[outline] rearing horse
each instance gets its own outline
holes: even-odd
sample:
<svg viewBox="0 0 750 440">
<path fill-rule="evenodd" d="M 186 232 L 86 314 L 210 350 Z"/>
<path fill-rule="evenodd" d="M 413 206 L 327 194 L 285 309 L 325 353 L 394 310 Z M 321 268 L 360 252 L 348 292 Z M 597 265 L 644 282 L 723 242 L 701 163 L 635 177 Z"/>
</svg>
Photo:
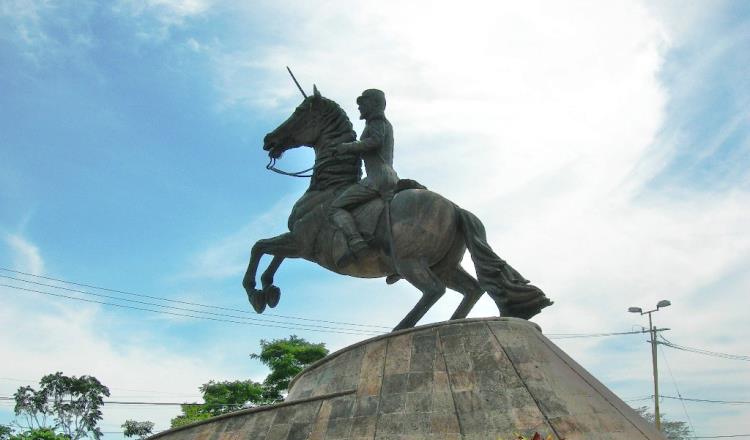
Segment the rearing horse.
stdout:
<svg viewBox="0 0 750 440">
<path fill-rule="evenodd" d="M 334 101 L 322 97 L 316 87 L 312 96 L 306 97 L 289 118 L 264 138 L 264 148 L 272 159 L 278 159 L 285 150 L 307 145 L 314 149 L 315 159 L 310 187 L 296 203 L 288 220 L 289 232 L 271 238 L 259 240 L 253 247 L 243 284 L 255 312 L 262 313 L 266 306 L 275 307 L 280 299 L 280 289 L 273 285 L 273 277 L 284 258 L 303 258 L 338 273 L 363 278 L 388 277 L 386 282 L 391 283 L 403 278 L 422 292 L 422 298 L 393 330 L 413 327 L 449 288 L 463 294 L 463 299 L 450 319 L 465 318 L 483 293 L 488 293 L 495 302 L 501 315 L 528 319 L 552 303 L 539 288 L 532 285 L 493 251 L 487 242 L 484 226 L 477 217 L 436 193 L 414 185 L 403 185 L 390 202 L 390 209 L 383 209 L 383 200 L 374 200 L 353 210 L 353 215 L 358 226 L 369 239 L 370 246 L 363 257 L 344 267 L 336 267 L 336 261 L 347 245 L 342 233 L 328 220 L 329 205 L 342 190 L 361 179 L 361 158 L 356 154 L 334 155 L 330 146 L 355 140 L 356 135 L 346 114 Z M 261 289 L 256 289 L 256 276 L 260 260 L 263 254 L 271 254 L 274 258 L 261 277 Z M 467 273 L 460 264 L 467 247 L 471 255 L 478 280 Z"/>
</svg>

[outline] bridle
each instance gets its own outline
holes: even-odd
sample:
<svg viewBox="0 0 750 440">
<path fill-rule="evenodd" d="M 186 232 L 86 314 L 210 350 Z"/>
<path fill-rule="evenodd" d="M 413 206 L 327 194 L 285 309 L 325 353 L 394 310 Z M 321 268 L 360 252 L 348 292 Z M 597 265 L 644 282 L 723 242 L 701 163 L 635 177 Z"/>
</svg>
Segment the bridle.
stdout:
<svg viewBox="0 0 750 440">
<path fill-rule="evenodd" d="M 266 169 L 277 173 L 283 175 L 293 177 L 312 177 L 314 174 L 304 174 L 314 169 L 314 166 L 307 169 L 296 172 L 287 172 L 279 169 L 275 167 L 277 159 L 275 158 L 269 158 L 269 163 L 266 165 Z"/>
<path fill-rule="evenodd" d="M 296 172 L 288 172 L 281 170 L 276 167 L 277 158 L 270 157 L 269 162 L 266 166 L 266 169 L 282 175 L 293 177 L 297 177 L 304 178 L 313 176 L 313 174 L 304 174 L 313 170 L 314 166 L 307 169 Z M 287 69 L 293 80 L 296 85 L 305 99 L 307 99 L 307 95 L 299 84 L 289 67 L 287 65 Z M 309 112 L 310 108 L 307 109 Z M 308 120 L 308 125 L 310 122 Z"/>
</svg>

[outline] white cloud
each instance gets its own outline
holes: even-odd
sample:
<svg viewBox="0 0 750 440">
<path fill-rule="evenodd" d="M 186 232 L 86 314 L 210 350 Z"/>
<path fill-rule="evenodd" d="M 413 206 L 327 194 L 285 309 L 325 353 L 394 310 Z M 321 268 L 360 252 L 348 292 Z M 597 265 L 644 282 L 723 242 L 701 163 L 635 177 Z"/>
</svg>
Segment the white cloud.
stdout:
<svg viewBox="0 0 750 440">
<path fill-rule="evenodd" d="M 727 191 L 706 193 L 671 186 L 655 191 L 647 184 L 673 158 L 688 132 L 662 130 L 674 114 L 667 111 L 673 90 L 659 80 L 667 52 L 681 44 L 687 33 L 700 28 L 704 7 L 691 8 L 682 19 L 673 5 L 655 12 L 639 2 L 493 3 L 422 3 L 384 2 L 352 8 L 340 1 L 322 4 L 273 4 L 264 12 L 277 18 L 265 30 L 284 39 L 266 47 L 214 54 L 217 87 L 224 95 L 224 105 L 245 105 L 267 113 L 289 113 L 300 98 L 282 68 L 290 64 L 306 89 L 315 81 L 321 91 L 355 116 L 354 99 L 365 87 L 383 88 L 389 100 L 387 113 L 396 130 L 396 168 L 403 177 L 413 177 L 479 215 L 486 224 L 492 246 L 557 302 L 537 319 L 548 332 L 581 332 L 627 328 L 644 321 L 626 312 L 628 306 L 646 306 L 668 298 L 675 304 L 658 315 L 660 325 L 669 326 L 674 341 L 707 347 L 719 345 L 725 350 L 748 351 L 739 335 L 749 330 L 742 307 L 750 280 L 731 274 L 749 266 L 750 243 L 745 230 L 750 216 L 750 197 L 738 182 Z M 598 343 L 569 343 L 576 357 L 595 369 L 613 359 L 616 366 L 601 370 L 608 374 L 645 378 L 637 394 L 649 394 L 648 369 L 630 354 L 614 354 Z M 710 358 L 694 358 L 671 365 L 688 389 L 709 376 L 714 387 L 745 382 L 750 378 L 735 366 L 716 367 Z M 702 82 L 709 56 L 684 73 L 688 85 Z M 455 305 L 454 299 L 442 299 L 427 319 L 445 319 Z M 724 432 L 717 419 L 699 416 L 699 432 Z M 497 313 L 486 298 L 476 307 L 475 316 Z M 382 298 L 384 287 L 372 285 L 368 298 Z M 370 312 L 373 320 L 391 315 L 392 301 L 388 310 Z M 734 131 L 734 119 L 724 126 Z M 294 31 L 283 29 L 293 22 Z M 725 279 L 729 285 L 716 288 Z"/>
<path fill-rule="evenodd" d="M 44 272 L 44 263 L 39 248 L 19 235 L 13 234 L 5 234 L 4 240 L 9 247 L 11 252 L 11 259 L 13 263 L 13 269 L 31 273 L 38 276 Z"/>
<path fill-rule="evenodd" d="M 111 330 L 97 307 L 60 305 L 51 309 L 44 307 L 32 307 L 33 303 L 24 297 L 14 301 L 10 295 L 18 295 L 5 287 L 2 296 L 12 299 L 4 302 L 0 317 L 5 324 L 5 329 L 0 336 L 0 348 L 5 358 L 13 361 L 4 363 L 3 374 L 4 378 L 34 379 L 27 383 L 0 381 L 3 394 L 8 395 L 21 385 L 36 385 L 42 376 L 59 370 L 68 375 L 93 375 L 110 388 L 115 399 L 129 395 L 119 389 L 141 389 L 148 398 L 131 400 L 171 400 L 158 393 L 169 392 L 184 395 L 190 390 L 195 395 L 200 384 L 217 373 L 221 368 L 194 357 L 171 353 L 151 338 L 140 339 L 136 338 L 123 345 L 113 345 L 105 335 Z M 149 407 L 142 410 L 141 417 L 154 421 L 161 428 L 168 427 L 170 418 L 180 410 L 176 406 L 163 409 Z M 131 408 L 125 411 L 117 407 L 105 407 L 105 422 L 116 424 L 134 416 L 140 412 Z M 31 320 L 29 309 L 38 311 Z M 196 398 L 186 398 L 182 401 L 196 401 Z"/>
<path fill-rule="evenodd" d="M 721 193 L 698 193 L 686 188 L 649 189 L 646 184 L 671 160 L 687 134 L 678 131 L 662 131 L 671 116 L 667 104 L 676 91 L 658 80 L 667 51 L 678 46 L 685 33 L 699 28 L 703 14 L 692 7 L 684 16 L 668 8 L 657 14 L 640 2 L 380 2 L 355 6 L 345 1 L 321 3 L 278 2 L 231 7 L 234 14 L 246 13 L 248 25 L 261 27 L 274 42 L 247 41 L 247 47 L 185 40 L 182 44 L 211 58 L 223 105 L 287 116 L 300 98 L 283 67 L 290 64 L 306 90 L 315 82 L 324 94 L 342 104 L 350 116 L 357 115 L 353 100 L 364 88 L 380 87 L 388 94 L 388 115 L 396 130 L 396 168 L 403 177 L 413 177 L 479 215 L 487 226 L 490 242 L 499 254 L 546 291 L 556 304 L 535 319 L 548 332 L 583 332 L 626 329 L 645 321 L 626 312 L 628 305 L 645 307 L 667 297 L 674 305 L 656 315 L 659 325 L 673 328 L 667 336 L 678 343 L 747 355 L 745 305 L 750 279 L 746 277 L 750 244 L 746 229 L 750 215 L 749 195 L 738 186 Z M 143 338 L 118 347 L 99 332 L 102 318 L 97 308 L 66 309 L 31 320 L 23 319 L 25 309 L 11 305 L 0 312 L 13 331 L 0 333 L 0 352 L 16 355 L 19 367 L 7 373 L 24 377 L 61 369 L 70 374 L 94 374 L 111 386 L 176 391 L 195 390 L 199 383 L 223 370 L 219 358 L 209 365 Z M 388 288 L 375 281 L 337 280 L 345 288 L 305 282 L 305 294 L 323 304 L 345 304 L 326 313 L 367 304 L 353 314 L 375 324 L 394 323 L 394 315 L 415 303 L 419 295 L 404 283 Z M 220 279 L 241 274 L 253 240 L 283 231 L 292 200 L 286 198 L 267 214 L 195 255 L 185 276 Z M 669 352 L 671 366 L 687 396 L 738 400 L 739 384 L 750 383 L 746 369 L 695 355 Z M 583 364 L 607 378 L 638 384 L 623 390 L 623 398 L 650 393 L 647 353 L 612 351 L 606 343 L 588 340 L 558 342 Z M 165 38 L 172 28 L 214 9 L 209 1 L 121 1 L 117 8 L 142 22 L 143 37 Z M 17 235 L 5 239 L 17 254 L 15 265 L 40 274 L 44 267 L 38 249 Z M 699 433 L 726 433 L 725 426 L 750 428 L 740 415 L 723 420 L 696 409 Z M 705 66 L 732 44 L 724 43 L 684 74 L 683 87 L 689 88 L 705 79 Z M 425 320 L 447 319 L 459 299 L 447 294 Z M 34 9 L 23 13 L 27 40 L 43 41 Z M 485 297 L 473 312 L 477 316 L 497 313 Z M 741 116 L 726 122 L 726 132 L 733 132 Z M 286 296 L 277 312 L 292 314 Z M 80 358 L 94 359 L 86 371 L 80 370 Z M 132 377 L 144 377 L 144 384 L 133 384 Z M 39 341 L 22 347 L 17 341 Z"/>
<path fill-rule="evenodd" d="M 294 202 L 294 198 L 284 197 L 263 214 L 258 216 L 249 223 L 230 235 L 206 247 L 190 257 L 187 270 L 182 273 L 177 277 L 198 278 L 221 278 L 241 276 L 245 271 L 254 240 L 273 237 L 288 231 L 286 221 Z"/>
<path fill-rule="evenodd" d="M 113 11 L 133 20 L 137 27 L 136 35 L 146 42 L 162 42 L 169 36 L 172 28 L 185 26 L 186 21 L 206 13 L 212 7 L 213 1 L 209 0 L 150 0 L 146 1 L 120 0 L 113 6 Z"/>
<path fill-rule="evenodd" d="M 47 35 L 43 30 L 40 23 L 42 13 L 47 6 L 44 2 L 34 1 L 17 1 L 3 2 L 0 6 L 0 17 L 10 22 L 17 40 L 29 48 L 27 54 L 30 58 L 34 59 L 34 49 L 47 43 L 49 39 Z"/>
<path fill-rule="evenodd" d="M 249 376 L 248 371 L 258 368 L 250 363 L 242 364 L 241 359 L 247 359 L 247 352 L 225 347 L 226 340 L 212 341 L 208 346 L 193 339 L 190 345 L 170 342 L 170 325 L 181 326 L 189 331 L 191 323 L 165 321 L 147 314 L 128 316 L 117 313 L 118 309 L 106 309 L 101 306 L 52 298 L 24 290 L 0 286 L 0 321 L 4 323 L 0 336 L 0 351 L 4 359 L 0 385 L 0 395 L 11 396 L 19 386 L 28 385 L 35 387 L 42 376 L 59 371 L 69 375 L 93 375 L 112 390 L 111 400 L 139 401 L 200 402 L 199 386 L 211 379 L 220 380 Z M 179 413 L 179 406 L 109 406 L 104 407 L 104 418 L 101 424 L 105 431 L 120 431 L 119 425 L 127 419 L 152 420 L 158 429 L 168 429 L 170 419 Z M 5 238 L 15 269 L 34 274 L 44 274 L 44 264 L 38 247 L 20 236 L 7 234 Z M 71 295 L 71 292 L 55 290 L 51 287 L 38 287 L 7 280 L 3 282 L 22 287 Z M 0 414 L 0 421 L 7 424 L 10 414 Z M 202 327 L 203 334 L 212 331 Z M 236 358 L 227 362 L 227 356 Z"/>
<path fill-rule="evenodd" d="M 0 4 L 0 22 L 8 25 L 0 28 L 0 37 L 12 43 L 21 55 L 35 67 L 44 67 L 63 60 L 69 64 L 85 65 L 87 51 L 97 45 L 90 28 L 85 24 L 93 14 L 95 3 L 87 1 L 81 1 L 69 8 L 67 4 L 42 0 L 10 0 Z"/>
</svg>

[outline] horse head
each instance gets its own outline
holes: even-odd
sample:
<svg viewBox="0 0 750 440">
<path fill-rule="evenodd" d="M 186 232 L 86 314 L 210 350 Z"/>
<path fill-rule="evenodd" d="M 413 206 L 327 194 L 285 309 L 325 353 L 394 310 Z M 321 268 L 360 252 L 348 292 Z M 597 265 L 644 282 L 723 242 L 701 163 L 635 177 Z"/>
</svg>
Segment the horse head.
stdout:
<svg viewBox="0 0 750 440">
<path fill-rule="evenodd" d="M 315 146 L 319 141 L 323 127 L 321 123 L 321 117 L 330 106 L 332 102 L 321 95 L 316 86 L 312 96 L 306 97 L 287 120 L 265 136 L 263 149 L 268 152 L 270 158 L 279 158 L 287 150 L 303 146 Z"/>
</svg>

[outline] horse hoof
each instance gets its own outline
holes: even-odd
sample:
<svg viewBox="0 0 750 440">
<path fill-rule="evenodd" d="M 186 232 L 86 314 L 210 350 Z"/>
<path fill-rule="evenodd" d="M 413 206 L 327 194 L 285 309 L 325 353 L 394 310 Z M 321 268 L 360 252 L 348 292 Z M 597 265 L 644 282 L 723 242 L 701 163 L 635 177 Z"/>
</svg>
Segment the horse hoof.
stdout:
<svg viewBox="0 0 750 440">
<path fill-rule="evenodd" d="M 250 303 L 255 311 L 259 314 L 263 313 L 266 307 L 266 301 L 265 296 L 262 291 L 258 290 L 254 290 L 252 294 L 248 293 L 248 296 Z"/>
<path fill-rule="evenodd" d="M 269 285 L 263 289 L 263 293 L 266 302 L 269 307 L 274 308 L 279 303 L 281 292 L 279 288 L 273 285 Z"/>
</svg>

